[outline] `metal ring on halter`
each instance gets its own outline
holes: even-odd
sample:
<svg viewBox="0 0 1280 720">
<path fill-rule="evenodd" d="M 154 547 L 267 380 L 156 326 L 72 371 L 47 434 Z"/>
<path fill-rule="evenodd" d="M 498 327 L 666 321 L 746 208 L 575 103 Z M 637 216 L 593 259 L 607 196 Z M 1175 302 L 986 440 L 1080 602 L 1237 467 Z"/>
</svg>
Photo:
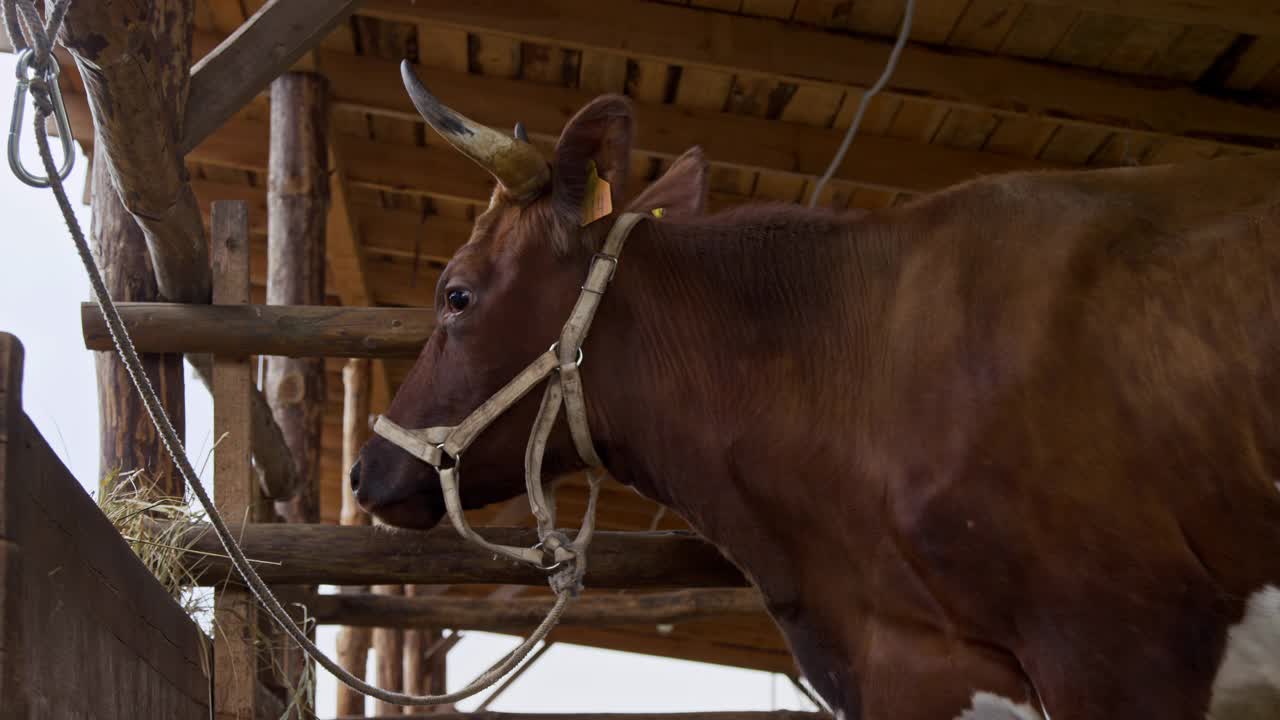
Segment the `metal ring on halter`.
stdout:
<svg viewBox="0 0 1280 720">
<path fill-rule="evenodd" d="M 580 345 L 577 350 L 577 357 L 574 363 L 575 367 L 581 367 L 584 359 L 584 352 Z M 559 345 L 559 341 L 555 341 L 549 349 L 549 352 L 555 353 L 557 350 Z"/>
<path fill-rule="evenodd" d="M 546 572 L 549 572 L 557 569 L 563 565 L 565 561 L 557 561 L 549 565 L 535 565 L 536 569 Z M 545 549 L 544 542 L 541 541 L 530 548 L 534 550 L 542 550 L 545 558 L 547 554 Z M 553 553 L 551 557 L 555 557 Z"/>
<path fill-rule="evenodd" d="M 455 455 L 448 452 L 445 448 L 445 443 L 437 443 L 433 446 L 440 452 L 442 463 L 434 466 L 437 470 L 456 468 L 460 464 L 461 456 L 461 452 Z M 444 458 L 448 458 L 453 460 L 451 465 L 443 463 Z"/>
</svg>

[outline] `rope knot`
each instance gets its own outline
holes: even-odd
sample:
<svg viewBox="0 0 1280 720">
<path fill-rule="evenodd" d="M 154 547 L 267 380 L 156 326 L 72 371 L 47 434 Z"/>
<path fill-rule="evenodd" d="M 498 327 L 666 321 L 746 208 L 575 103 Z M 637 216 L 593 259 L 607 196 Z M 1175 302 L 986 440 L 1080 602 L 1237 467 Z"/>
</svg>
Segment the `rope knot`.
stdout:
<svg viewBox="0 0 1280 720">
<path fill-rule="evenodd" d="M 584 554 L 577 554 L 574 559 L 566 564 L 563 568 L 552 574 L 549 580 L 550 587 L 557 596 L 562 597 L 566 594 L 570 597 L 575 598 L 584 590 L 583 579 L 586 569 L 586 563 Z"/>
<path fill-rule="evenodd" d="M 44 74 L 38 74 L 29 81 L 29 90 L 37 113 L 42 119 L 53 115 L 55 109 L 48 81 Z"/>
</svg>

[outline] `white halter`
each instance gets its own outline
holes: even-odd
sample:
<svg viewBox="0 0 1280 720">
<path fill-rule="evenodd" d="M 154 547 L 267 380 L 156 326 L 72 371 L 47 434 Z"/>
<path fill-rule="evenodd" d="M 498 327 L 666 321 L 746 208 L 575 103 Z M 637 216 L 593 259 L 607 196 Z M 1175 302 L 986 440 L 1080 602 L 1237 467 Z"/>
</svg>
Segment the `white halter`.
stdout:
<svg viewBox="0 0 1280 720">
<path fill-rule="evenodd" d="M 579 367 L 583 359 L 582 346 L 602 297 L 618 266 L 618 257 L 631 230 L 645 215 L 636 213 L 623 213 L 611 229 L 600 252 L 594 254 L 582 290 L 557 342 L 457 425 L 408 430 L 379 415 L 373 432 L 436 468 L 449 517 L 459 534 L 491 551 L 548 571 L 569 560 L 576 564 L 576 584 L 585 568 L 584 555 L 591 538 L 601 477 L 594 472 L 603 466 L 591 440 Z M 544 379 L 549 381 L 530 435 L 525 458 L 526 488 L 531 511 L 537 522 L 540 543 L 530 548 L 494 544 L 484 539 L 469 526 L 463 513 L 459 491 L 459 469 L 464 452 L 485 429 Z M 549 503 L 541 484 L 541 466 L 547 440 L 563 403 L 567 420 L 578 454 L 589 467 L 590 496 L 583 524 L 572 542 L 555 529 L 554 503 Z"/>
</svg>

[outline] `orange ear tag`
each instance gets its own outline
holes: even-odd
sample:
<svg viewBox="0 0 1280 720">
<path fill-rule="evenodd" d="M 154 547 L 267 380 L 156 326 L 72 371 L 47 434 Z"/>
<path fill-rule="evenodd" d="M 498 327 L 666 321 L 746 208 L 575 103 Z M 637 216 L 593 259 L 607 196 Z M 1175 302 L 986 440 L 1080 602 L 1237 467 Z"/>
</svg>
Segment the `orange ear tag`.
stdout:
<svg viewBox="0 0 1280 720">
<path fill-rule="evenodd" d="M 589 161 L 587 182 L 582 207 L 581 226 L 585 226 L 599 219 L 608 215 L 612 212 L 612 200 L 610 183 L 599 176 L 594 161 Z"/>
</svg>

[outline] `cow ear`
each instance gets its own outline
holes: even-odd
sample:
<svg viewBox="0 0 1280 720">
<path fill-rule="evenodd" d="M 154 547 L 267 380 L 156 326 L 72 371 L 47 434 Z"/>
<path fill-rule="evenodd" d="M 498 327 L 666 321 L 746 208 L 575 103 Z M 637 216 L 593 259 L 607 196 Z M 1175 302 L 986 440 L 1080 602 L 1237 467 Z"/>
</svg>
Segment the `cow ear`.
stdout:
<svg viewBox="0 0 1280 720">
<path fill-rule="evenodd" d="M 703 213 L 705 209 L 709 180 L 709 166 L 701 148 L 695 145 L 676 159 L 662 176 L 652 183 L 631 202 L 628 210 L 636 212 L 652 212 L 659 209 L 662 215 L 697 215 Z"/>
<path fill-rule="evenodd" d="M 585 224 L 607 214 L 609 210 L 620 207 L 628 171 L 632 132 L 632 113 L 630 101 L 623 96 L 607 95 L 596 99 L 579 111 L 567 124 L 556 145 L 553 167 L 553 191 L 556 208 Z M 596 176 L 608 183 L 608 198 L 596 197 L 595 193 L 604 192 L 605 185 L 593 181 Z M 583 205 L 589 202 L 597 211 L 587 210 L 584 217 Z M 589 190 L 594 196 L 588 197 Z"/>
</svg>

